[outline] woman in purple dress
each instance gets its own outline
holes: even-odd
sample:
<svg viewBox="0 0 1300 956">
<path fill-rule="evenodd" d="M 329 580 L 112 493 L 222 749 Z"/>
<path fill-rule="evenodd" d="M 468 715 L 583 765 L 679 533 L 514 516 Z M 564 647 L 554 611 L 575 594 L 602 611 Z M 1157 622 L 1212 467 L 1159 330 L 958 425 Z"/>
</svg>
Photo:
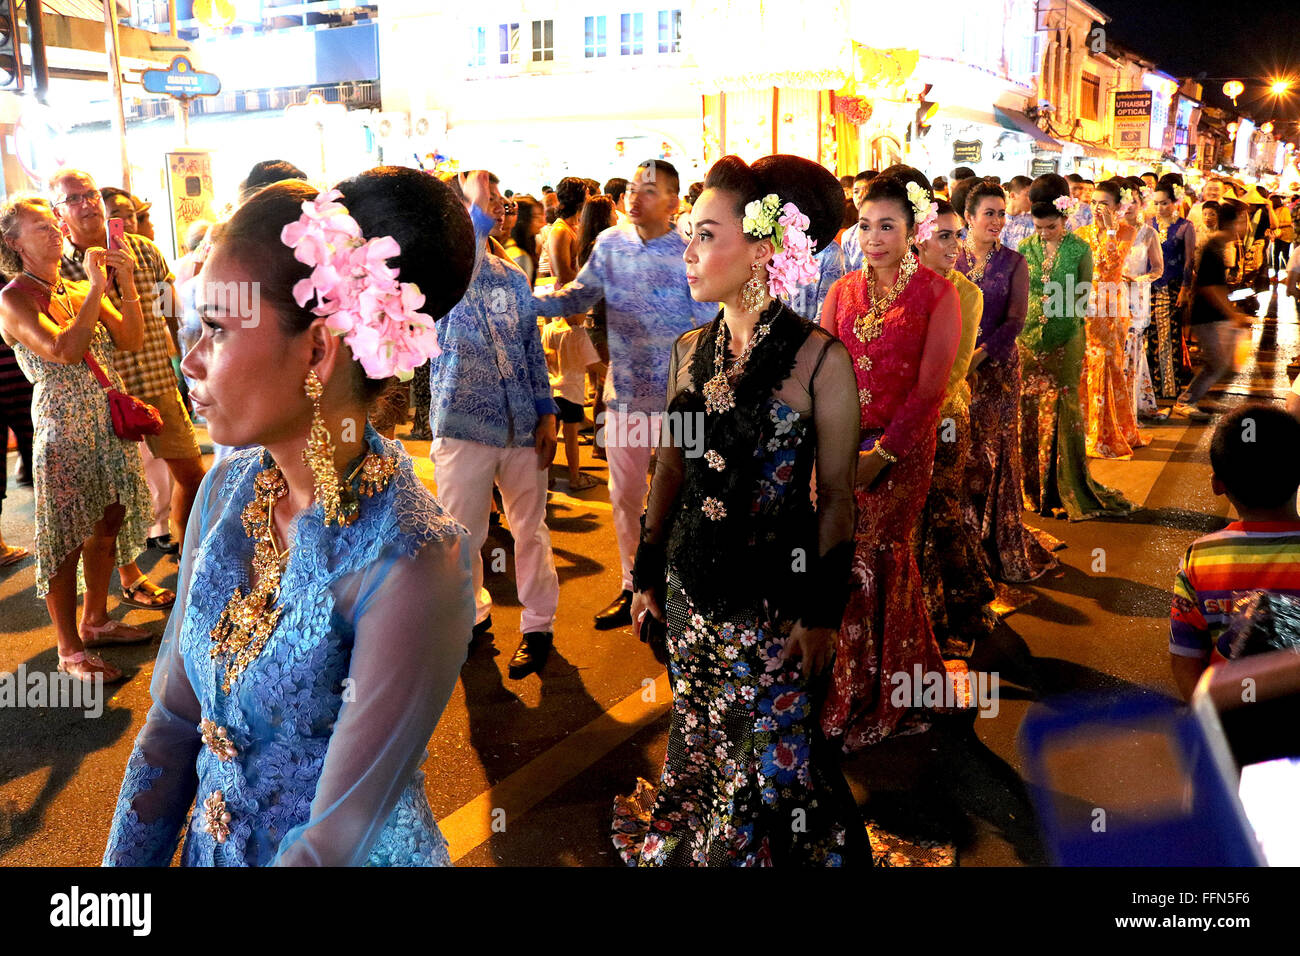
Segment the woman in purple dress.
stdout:
<svg viewBox="0 0 1300 956">
<path fill-rule="evenodd" d="M 955 267 L 982 289 L 984 307 L 969 374 L 970 387 L 971 452 L 968 474 L 970 498 L 992 576 L 1007 583 L 1035 580 L 1058 563 L 1039 541 L 1037 532 L 1023 523 L 1019 430 L 1021 371 L 1016 339 L 1022 328 L 1028 306 L 1029 279 L 1025 257 L 1001 244 L 1000 235 L 1005 222 L 1005 194 L 998 185 L 981 182 L 971 189 L 966 198 L 967 243 Z"/>
</svg>

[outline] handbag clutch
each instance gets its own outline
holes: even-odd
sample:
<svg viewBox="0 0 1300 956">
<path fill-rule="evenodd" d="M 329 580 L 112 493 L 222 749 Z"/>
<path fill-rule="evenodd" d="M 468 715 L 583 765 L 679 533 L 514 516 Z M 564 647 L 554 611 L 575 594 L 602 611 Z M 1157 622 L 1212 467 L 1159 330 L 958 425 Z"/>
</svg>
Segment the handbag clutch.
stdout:
<svg viewBox="0 0 1300 956">
<path fill-rule="evenodd" d="M 102 369 L 88 350 L 84 360 L 108 397 L 113 430 L 124 441 L 141 441 L 145 436 L 161 434 L 164 426 L 162 418 L 157 408 L 113 387 Z"/>
</svg>

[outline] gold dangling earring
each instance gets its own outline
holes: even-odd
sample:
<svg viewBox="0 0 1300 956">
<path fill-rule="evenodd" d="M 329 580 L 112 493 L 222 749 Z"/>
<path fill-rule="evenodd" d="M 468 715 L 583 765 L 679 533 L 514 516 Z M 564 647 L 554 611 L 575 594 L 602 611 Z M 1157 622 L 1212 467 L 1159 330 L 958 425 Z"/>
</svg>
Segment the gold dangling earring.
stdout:
<svg viewBox="0 0 1300 956">
<path fill-rule="evenodd" d="M 762 267 L 760 263 L 753 263 L 751 267 L 752 276 L 743 284 L 739 299 L 740 306 L 743 311 L 752 312 L 758 311 L 763 303 L 765 284 L 760 278 L 759 271 Z"/>
<path fill-rule="evenodd" d="M 323 385 L 314 370 L 309 370 L 303 389 L 313 405 L 312 423 L 307 445 L 303 453 L 304 461 L 313 475 L 315 500 L 323 507 L 325 525 L 335 524 L 340 526 L 350 523 L 347 516 L 347 507 L 341 499 L 341 486 L 334 462 L 334 449 L 330 433 L 321 414 L 320 399 L 323 392 Z"/>
</svg>

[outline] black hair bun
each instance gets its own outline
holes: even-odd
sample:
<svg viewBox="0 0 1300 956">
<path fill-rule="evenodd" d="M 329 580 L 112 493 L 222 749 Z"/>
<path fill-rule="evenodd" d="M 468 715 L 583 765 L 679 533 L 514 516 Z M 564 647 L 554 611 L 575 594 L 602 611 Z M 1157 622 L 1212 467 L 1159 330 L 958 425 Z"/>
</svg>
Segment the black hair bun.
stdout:
<svg viewBox="0 0 1300 956">
<path fill-rule="evenodd" d="M 381 165 L 338 184 L 343 203 L 361 228 L 363 237 L 392 236 L 402 253 L 388 264 L 399 270 L 400 281 L 415 283 L 426 298 L 420 311 L 437 320 L 446 315 L 465 294 L 472 274 L 476 248 L 473 224 L 464 206 L 451 187 L 428 173 L 403 167 Z"/>
<path fill-rule="evenodd" d="M 1055 206 L 1055 201 L 1060 198 L 1070 196 L 1070 183 L 1061 175 L 1052 173 L 1043 175 L 1033 180 L 1029 188 L 1029 197 L 1031 204 L 1031 215 L 1036 218 L 1063 217 L 1063 213 Z"/>
<path fill-rule="evenodd" d="M 782 203 L 791 202 L 810 220 L 808 235 L 813 244 L 815 253 L 824 250 L 839 232 L 844 215 L 844 193 L 838 179 L 822 165 L 802 157 L 785 154 L 777 154 L 761 158 L 751 165 L 750 169 L 758 181 L 761 193 L 752 199 L 775 192 Z"/>
</svg>

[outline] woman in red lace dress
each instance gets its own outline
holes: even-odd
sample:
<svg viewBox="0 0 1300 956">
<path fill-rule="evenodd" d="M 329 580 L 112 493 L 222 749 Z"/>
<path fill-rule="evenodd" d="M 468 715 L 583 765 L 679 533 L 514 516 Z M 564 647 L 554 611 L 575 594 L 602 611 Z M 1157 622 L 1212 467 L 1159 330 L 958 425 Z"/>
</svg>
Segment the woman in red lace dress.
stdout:
<svg viewBox="0 0 1300 956">
<path fill-rule="evenodd" d="M 937 415 L 959 343 L 961 324 L 957 292 L 943 277 L 919 264 L 911 247 L 917 224 L 917 206 L 925 206 L 930 193 L 884 173 L 872 181 L 860 210 L 859 239 L 864 253 L 863 268 L 842 278 L 830 289 L 823 311 L 823 325 L 840 336 L 853 358 L 859 392 L 862 432 L 855 492 L 857 511 L 853 570 L 854 584 L 839 633 L 831 692 L 821 714 L 824 731 L 850 752 L 878 741 L 897 729 L 913 698 L 895 704 L 895 673 L 913 681 L 917 664 L 923 674 L 946 674 L 926 608 L 914 546 L 915 529 L 929 490 L 935 452 Z M 909 729 L 925 729 L 918 720 Z"/>
</svg>

